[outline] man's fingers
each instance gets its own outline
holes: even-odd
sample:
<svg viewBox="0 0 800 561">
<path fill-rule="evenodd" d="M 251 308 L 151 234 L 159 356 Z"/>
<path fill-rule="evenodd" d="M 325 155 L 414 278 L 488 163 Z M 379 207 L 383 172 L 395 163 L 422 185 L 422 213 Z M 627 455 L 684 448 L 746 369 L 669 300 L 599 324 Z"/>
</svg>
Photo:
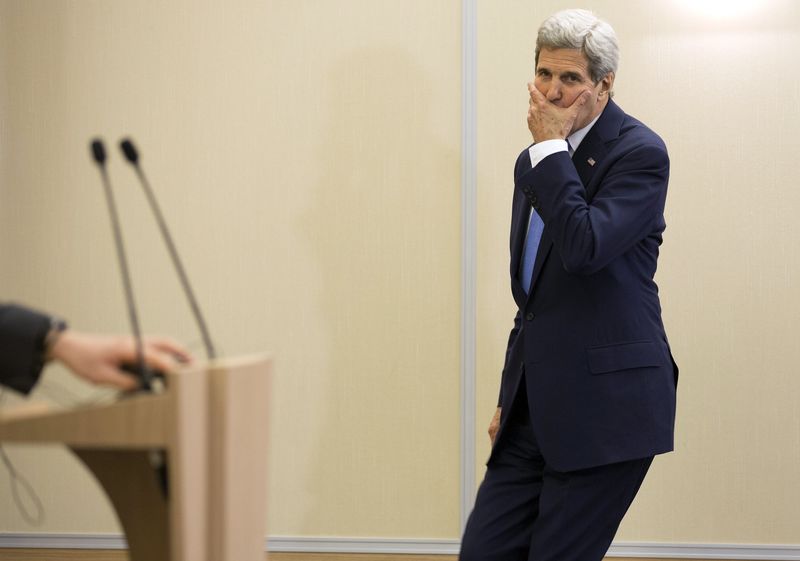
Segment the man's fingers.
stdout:
<svg viewBox="0 0 800 561">
<path fill-rule="evenodd" d="M 147 345 L 144 350 L 144 354 L 145 362 L 152 368 L 165 372 L 174 370 L 181 362 L 172 351 L 165 351 Z"/>
<path fill-rule="evenodd" d="M 179 364 L 192 362 L 192 355 L 181 345 L 168 337 L 160 337 L 148 336 L 143 339 L 143 353 L 146 364 L 151 368 L 165 372 L 174 370 Z M 119 344 L 120 346 L 114 356 L 114 362 L 131 362 L 137 360 L 135 339 L 125 338 Z"/>
<path fill-rule="evenodd" d="M 125 373 L 120 370 L 109 375 L 108 381 L 116 387 L 122 390 L 128 391 L 138 389 L 140 384 L 137 378 L 132 375 Z"/>
<path fill-rule="evenodd" d="M 528 85 L 529 94 L 531 105 L 535 102 L 540 103 L 546 101 L 545 97 L 535 86 L 531 81 Z"/>
<path fill-rule="evenodd" d="M 139 388 L 139 382 L 137 378 L 131 374 L 125 372 L 114 366 L 108 365 L 104 365 L 97 370 L 96 374 L 92 377 L 91 381 L 98 384 L 114 387 L 118 389 L 127 391 Z"/>
<path fill-rule="evenodd" d="M 154 349 L 172 356 L 173 359 L 181 363 L 188 363 L 192 362 L 193 358 L 191 354 L 184 346 L 172 339 L 165 337 L 158 337 L 150 336 L 145 338 L 145 343 L 147 347 Z"/>
<path fill-rule="evenodd" d="M 488 431 L 491 442 L 493 446 L 499 429 L 500 423 L 501 407 L 498 407 L 490 423 Z"/>
<path fill-rule="evenodd" d="M 592 95 L 592 91 L 587 89 L 578 96 L 573 103 L 571 108 L 578 109 L 584 105 L 591 99 Z"/>
</svg>

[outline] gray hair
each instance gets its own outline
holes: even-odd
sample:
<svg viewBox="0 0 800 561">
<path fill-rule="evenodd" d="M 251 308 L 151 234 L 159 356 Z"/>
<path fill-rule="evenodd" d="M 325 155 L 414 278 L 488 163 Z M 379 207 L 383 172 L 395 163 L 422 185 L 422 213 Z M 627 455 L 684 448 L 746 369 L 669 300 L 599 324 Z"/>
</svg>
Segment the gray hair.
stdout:
<svg viewBox="0 0 800 561">
<path fill-rule="evenodd" d="M 538 65 L 539 54 L 541 49 L 581 49 L 589 63 L 589 72 L 592 80 L 596 83 L 603 79 L 608 73 L 616 73 L 619 62 L 619 49 L 616 35 L 611 25 L 600 19 L 590 11 L 578 9 L 559 11 L 545 20 L 539 28 L 536 44 L 535 61 Z"/>
</svg>

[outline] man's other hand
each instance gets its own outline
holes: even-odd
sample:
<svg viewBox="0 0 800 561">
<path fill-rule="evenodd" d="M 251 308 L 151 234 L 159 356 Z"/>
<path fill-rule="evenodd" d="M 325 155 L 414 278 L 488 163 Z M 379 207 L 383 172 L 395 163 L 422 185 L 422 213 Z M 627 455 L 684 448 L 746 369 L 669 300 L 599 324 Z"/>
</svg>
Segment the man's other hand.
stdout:
<svg viewBox="0 0 800 561">
<path fill-rule="evenodd" d="M 492 446 L 495 444 L 497 433 L 499 429 L 500 425 L 501 412 L 502 408 L 498 407 L 489 425 L 488 432 Z"/>
<path fill-rule="evenodd" d="M 527 118 L 528 126 L 535 143 L 553 139 L 566 139 L 570 134 L 582 107 L 592 98 L 592 92 L 588 89 L 578 95 L 569 107 L 560 107 L 546 98 L 535 86 L 534 82 L 529 82 L 528 86 L 529 96 L 529 108 Z"/>
</svg>

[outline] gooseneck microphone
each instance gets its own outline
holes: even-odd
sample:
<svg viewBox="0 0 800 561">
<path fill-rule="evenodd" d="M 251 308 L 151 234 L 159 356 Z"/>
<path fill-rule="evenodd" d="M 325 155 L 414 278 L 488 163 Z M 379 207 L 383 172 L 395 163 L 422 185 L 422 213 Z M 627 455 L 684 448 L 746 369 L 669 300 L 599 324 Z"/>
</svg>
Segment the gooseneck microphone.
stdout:
<svg viewBox="0 0 800 561">
<path fill-rule="evenodd" d="M 140 377 L 142 390 L 151 391 L 154 374 L 147 365 L 144 359 L 144 349 L 131 280 L 124 247 L 119 219 L 113 193 L 105 164 L 106 160 L 106 152 L 102 140 L 98 138 L 91 141 L 91 154 L 100 171 L 113 231 L 117 255 L 123 283 L 129 319 L 136 344 L 136 363 L 133 373 Z"/>
<path fill-rule="evenodd" d="M 139 154 L 130 138 L 125 138 L 120 143 L 120 147 L 127 161 L 133 166 L 157 222 L 164 241 L 169 253 L 192 311 L 201 333 L 206 353 L 209 360 L 213 360 L 216 356 L 213 344 L 203 317 L 191 286 L 166 223 L 151 187 L 139 163 Z"/>
</svg>

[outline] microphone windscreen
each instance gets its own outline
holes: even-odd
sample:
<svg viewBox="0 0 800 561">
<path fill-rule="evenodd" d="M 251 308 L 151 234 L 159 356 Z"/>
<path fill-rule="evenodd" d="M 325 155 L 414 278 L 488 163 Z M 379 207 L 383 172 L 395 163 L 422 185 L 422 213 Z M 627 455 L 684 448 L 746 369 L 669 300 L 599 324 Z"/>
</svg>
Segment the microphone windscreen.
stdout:
<svg viewBox="0 0 800 561">
<path fill-rule="evenodd" d="M 97 164 L 102 165 L 106 162 L 106 154 L 103 142 L 98 137 L 91 142 L 91 150 L 93 158 Z"/>
<path fill-rule="evenodd" d="M 134 165 L 138 163 L 138 153 L 135 147 L 130 139 L 126 138 L 120 142 L 120 147 L 125 157 L 128 161 Z"/>
</svg>

